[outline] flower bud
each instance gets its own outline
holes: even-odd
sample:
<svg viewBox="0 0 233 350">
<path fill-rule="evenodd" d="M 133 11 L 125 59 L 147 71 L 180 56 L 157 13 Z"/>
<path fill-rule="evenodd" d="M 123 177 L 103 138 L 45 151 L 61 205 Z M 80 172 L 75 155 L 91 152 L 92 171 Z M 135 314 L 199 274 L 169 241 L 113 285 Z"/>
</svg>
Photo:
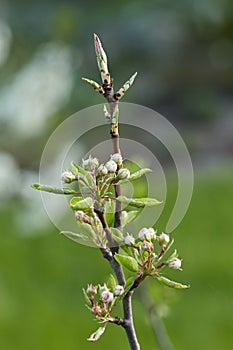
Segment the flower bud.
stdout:
<svg viewBox="0 0 233 350">
<path fill-rule="evenodd" d="M 108 303 L 112 301 L 114 297 L 113 293 L 112 293 L 109 291 L 105 291 L 107 290 L 103 291 L 101 294 L 101 297 L 102 301 Z"/>
<path fill-rule="evenodd" d="M 121 179 L 126 179 L 130 177 L 130 171 L 128 169 L 124 168 L 123 168 L 119 170 L 118 174 L 118 178 Z"/>
<path fill-rule="evenodd" d="M 159 237 L 158 236 L 159 244 L 162 245 L 167 245 L 169 243 L 170 239 L 169 235 L 164 233 L 161 233 Z"/>
<path fill-rule="evenodd" d="M 102 311 L 100 307 L 101 306 L 95 305 L 97 306 L 93 306 L 92 309 L 93 313 L 99 315 L 101 315 Z"/>
<path fill-rule="evenodd" d="M 140 240 L 155 240 L 156 238 L 156 233 L 154 229 L 152 228 L 143 228 L 139 231 L 138 236 Z"/>
<path fill-rule="evenodd" d="M 86 292 L 88 295 L 92 296 L 96 294 L 97 294 L 97 289 L 94 285 L 90 284 L 87 289 Z"/>
<path fill-rule="evenodd" d="M 169 267 L 175 269 L 180 269 L 182 264 L 181 260 L 179 258 L 173 257 L 175 258 L 172 258 L 168 264 Z"/>
<path fill-rule="evenodd" d="M 105 165 L 101 164 L 97 170 L 97 175 L 102 176 L 103 176 L 107 175 L 108 171 L 108 170 Z"/>
<path fill-rule="evenodd" d="M 149 252 L 150 251 L 154 248 L 153 247 L 152 243 L 147 241 L 143 241 L 142 243 L 142 247 L 144 250 Z"/>
<path fill-rule="evenodd" d="M 99 165 L 98 159 L 96 158 L 92 158 L 91 156 L 87 159 L 82 161 L 82 164 L 83 168 L 89 171 L 93 169 L 98 167 Z"/>
<path fill-rule="evenodd" d="M 122 157 L 120 153 L 116 153 L 112 155 L 111 158 L 117 165 L 122 165 L 122 160 L 123 162 Z"/>
<path fill-rule="evenodd" d="M 134 237 L 131 235 L 129 234 L 128 233 L 124 239 L 125 244 L 128 245 L 134 245 L 135 241 Z"/>
<path fill-rule="evenodd" d="M 115 296 L 119 296 L 123 294 L 124 292 L 124 287 L 120 285 L 117 285 L 114 290 L 114 294 Z"/>
<path fill-rule="evenodd" d="M 111 160 L 109 160 L 105 165 L 105 166 L 109 172 L 114 173 L 115 173 L 117 169 L 117 165 L 115 161 Z"/>
<path fill-rule="evenodd" d="M 61 176 L 62 181 L 65 183 L 70 183 L 75 180 L 75 175 L 70 171 L 64 171 Z"/>
</svg>

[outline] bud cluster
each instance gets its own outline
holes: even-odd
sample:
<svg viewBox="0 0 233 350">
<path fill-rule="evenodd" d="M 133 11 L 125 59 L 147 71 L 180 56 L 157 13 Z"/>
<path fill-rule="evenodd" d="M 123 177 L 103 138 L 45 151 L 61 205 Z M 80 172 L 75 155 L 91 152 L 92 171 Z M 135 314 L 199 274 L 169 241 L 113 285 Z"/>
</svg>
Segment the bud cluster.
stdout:
<svg viewBox="0 0 233 350">
<path fill-rule="evenodd" d="M 87 307 L 94 313 L 99 320 L 107 320 L 110 316 L 110 314 L 113 308 L 119 301 L 124 292 L 124 287 L 116 284 L 110 288 L 105 284 L 103 285 L 97 285 L 89 284 L 86 290 L 84 288 L 83 291 Z"/>
</svg>

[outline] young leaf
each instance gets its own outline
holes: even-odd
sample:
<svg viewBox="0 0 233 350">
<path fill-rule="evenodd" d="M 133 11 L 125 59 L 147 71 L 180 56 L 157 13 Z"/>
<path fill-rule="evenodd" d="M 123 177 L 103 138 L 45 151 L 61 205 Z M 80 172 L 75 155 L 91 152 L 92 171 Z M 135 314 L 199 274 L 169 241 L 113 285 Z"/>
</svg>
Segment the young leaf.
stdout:
<svg viewBox="0 0 233 350">
<path fill-rule="evenodd" d="M 124 241 L 124 237 L 122 233 L 119 229 L 115 228 L 112 227 L 111 230 L 114 240 L 116 240 L 117 243 L 122 244 Z"/>
<path fill-rule="evenodd" d="M 88 239 L 88 237 L 82 234 L 76 233 L 74 233 L 70 231 L 61 231 L 60 233 L 64 235 L 70 239 L 78 243 L 82 243 L 83 241 L 87 241 Z"/>
<path fill-rule="evenodd" d="M 98 330 L 92 334 L 90 336 L 87 340 L 91 342 L 94 342 L 98 340 L 103 334 L 106 328 L 107 327 L 102 327 L 98 328 Z"/>
<path fill-rule="evenodd" d="M 128 181 L 133 181 L 140 178 L 141 177 L 146 173 L 149 172 L 153 171 L 152 170 L 148 168 L 145 168 L 141 169 L 132 174 L 131 174 L 129 178 L 118 181 L 118 184 L 120 184 L 124 183 Z"/>
<path fill-rule="evenodd" d="M 84 295 L 85 301 L 87 306 L 90 307 L 92 306 L 92 304 L 84 288 L 82 288 L 83 293 Z"/>
<path fill-rule="evenodd" d="M 119 196 L 118 195 L 117 200 L 125 204 L 139 208 L 145 207 L 149 207 L 157 205 L 163 203 L 153 198 L 128 198 L 125 196 Z"/>
<path fill-rule="evenodd" d="M 163 276 L 162 276 L 158 275 L 160 276 L 155 276 L 156 279 L 163 284 L 169 287 L 177 289 L 185 289 L 190 288 L 190 285 L 186 285 L 170 280 L 167 278 Z"/>
<path fill-rule="evenodd" d="M 119 89 L 115 95 L 118 100 L 119 100 L 123 97 L 125 93 L 132 85 L 137 75 L 137 71 L 133 76 L 131 76 L 129 80 L 125 82 L 121 88 Z"/>
<path fill-rule="evenodd" d="M 138 215 L 140 211 L 122 211 L 122 223 L 123 227 L 128 224 L 135 219 L 137 215 Z"/>
<path fill-rule="evenodd" d="M 105 218 L 107 222 L 109 227 L 113 227 L 114 226 L 115 210 L 115 201 L 114 201 L 111 199 L 109 199 L 105 204 Z"/>
<path fill-rule="evenodd" d="M 129 277 L 126 281 L 125 285 L 124 286 L 124 295 L 126 295 L 129 291 L 132 286 L 133 286 L 135 279 L 134 277 Z"/>
<path fill-rule="evenodd" d="M 136 260 L 132 257 L 124 255 L 119 254 L 115 254 L 114 257 L 117 262 L 121 265 L 128 269 L 129 271 L 133 272 L 137 272 L 138 270 L 138 264 Z"/>
<path fill-rule="evenodd" d="M 96 235 L 90 224 L 86 223 L 82 223 L 78 221 L 77 222 L 78 230 L 83 234 L 88 237 L 91 241 L 95 239 L 96 237 Z"/>
<path fill-rule="evenodd" d="M 113 275 L 111 273 L 108 279 L 106 284 L 109 289 L 110 289 L 113 293 L 117 284 L 115 279 Z"/>
<path fill-rule="evenodd" d="M 85 210 L 89 208 L 93 205 L 93 199 L 90 197 L 82 198 L 84 197 L 73 197 L 70 201 L 70 207 L 74 210 Z"/>
<path fill-rule="evenodd" d="M 94 39 L 95 49 L 97 60 L 98 67 L 101 75 L 102 82 L 105 83 L 110 84 L 111 82 L 110 74 L 109 73 L 107 63 L 107 57 L 105 52 L 103 48 L 100 40 L 96 34 L 94 34 Z"/>
<path fill-rule="evenodd" d="M 67 195 L 76 194 L 77 192 L 72 189 L 68 187 L 64 188 L 57 188 L 45 185 L 37 184 L 33 184 L 31 187 L 34 189 L 42 191 L 56 194 L 60 194 Z"/>
<path fill-rule="evenodd" d="M 71 165 L 73 173 L 77 176 L 83 177 L 91 187 L 92 186 L 94 185 L 93 179 L 91 175 L 88 171 L 84 169 L 80 166 L 76 164 L 73 162 L 72 161 Z"/>
</svg>

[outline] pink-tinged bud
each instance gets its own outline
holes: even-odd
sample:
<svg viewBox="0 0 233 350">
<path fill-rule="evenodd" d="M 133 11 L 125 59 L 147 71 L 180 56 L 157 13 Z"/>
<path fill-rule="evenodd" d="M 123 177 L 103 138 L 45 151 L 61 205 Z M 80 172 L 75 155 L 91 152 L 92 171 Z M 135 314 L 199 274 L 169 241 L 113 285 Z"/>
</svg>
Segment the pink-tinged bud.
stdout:
<svg viewBox="0 0 233 350">
<path fill-rule="evenodd" d="M 167 245 L 169 243 L 170 239 L 169 235 L 164 233 L 161 233 L 159 237 L 158 236 L 159 244 L 162 245 Z"/>
<path fill-rule="evenodd" d="M 114 173 L 115 173 L 117 169 L 117 165 L 115 161 L 111 160 L 109 160 L 105 165 L 105 166 L 109 172 Z"/>
<path fill-rule="evenodd" d="M 80 221 L 82 221 L 83 217 L 85 214 L 84 215 L 83 211 L 79 210 L 75 212 L 75 218 Z"/>
<path fill-rule="evenodd" d="M 122 157 L 120 153 L 116 153 L 112 155 L 111 158 L 113 161 L 117 163 L 117 165 L 122 165 L 123 159 L 122 161 Z"/>
<path fill-rule="evenodd" d="M 152 246 L 151 242 L 145 241 L 142 242 L 142 247 L 144 250 L 149 252 L 150 251 L 153 249 L 153 244 Z"/>
<path fill-rule="evenodd" d="M 70 183 L 75 180 L 75 176 L 72 172 L 68 171 L 64 171 L 61 176 L 62 181 L 65 183 Z"/>
<path fill-rule="evenodd" d="M 179 258 L 175 258 L 175 256 L 168 264 L 169 267 L 175 269 L 180 269 L 182 264 L 182 262 Z"/>
<path fill-rule="evenodd" d="M 114 297 L 113 293 L 112 293 L 108 291 L 103 291 L 101 294 L 101 298 L 103 302 L 108 303 L 112 301 Z"/>
<path fill-rule="evenodd" d="M 154 229 L 152 228 L 143 228 L 139 231 L 138 236 L 140 240 L 155 240 L 156 238 L 156 233 Z"/>
<path fill-rule="evenodd" d="M 126 179 L 130 177 L 130 171 L 128 169 L 124 168 L 123 168 L 119 170 L 118 174 L 118 178 L 122 180 L 122 179 Z"/>
<path fill-rule="evenodd" d="M 86 292 L 88 295 L 92 296 L 96 294 L 97 294 L 97 289 L 94 285 L 90 284 L 87 289 Z"/>
<path fill-rule="evenodd" d="M 135 241 L 134 237 L 131 235 L 127 234 L 125 238 L 124 239 L 125 244 L 128 245 L 134 245 Z"/>
<path fill-rule="evenodd" d="M 89 171 L 93 169 L 98 167 L 99 165 L 98 159 L 96 158 L 92 158 L 91 155 L 88 159 L 84 160 L 83 159 L 82 165 L 84 169 Z"/>
<path fill-rule="evenodd" d="M 103 314 L 102 313 L 102 311 L 100 307 L 101 306 L 95 305 L 97 306 L 93 306 L 92 309 L 93 313 L 99 315 Z"/>
<path fill-rule="evenodd" d="M 97 170 L 97 174 L 100 176 L 104 176 L 108 174 L 108 170 L 102 163 Z"/>
<path fill-rule="evenodd" d="M 123 294 L 124 292 L 124 287 L 120 285 L 117 285 L 114 290 L 114 294 L 115 296 L 119 296 Z"/>
</svg>

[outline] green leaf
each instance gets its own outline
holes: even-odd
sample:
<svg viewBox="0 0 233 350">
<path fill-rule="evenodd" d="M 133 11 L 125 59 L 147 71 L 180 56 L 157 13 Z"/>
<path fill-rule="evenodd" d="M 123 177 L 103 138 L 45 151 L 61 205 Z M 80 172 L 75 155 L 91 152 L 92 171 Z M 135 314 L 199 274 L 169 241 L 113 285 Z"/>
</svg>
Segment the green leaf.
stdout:
<svg viewBox="0 0 233 350">
<path fill-rule="evenodd" d="M 124 237 L 122 233 L 119 229 L 111 227 L 111 231 L 114 239 L 117 243 L 122 244 L 124 241 Z"/>
<path fill-rule="evenodd" d="M 115 279 L 113 275 L 111 273 L 108 279 L 106 284 L 109 289 L 110 289 L 113 293 L 117 284 Z"/>
<path fill-rule="evenodd" d="M 124 204 L 125 204 L 139 208 L 148 207 L 154 206 L 163 203 L 153 198 L 129 198 L 125 196 L 118 196 L 117 199 L 119 201 Z"/>
<path fill-rule="evenodd" d="M 96 235 L 90 224 L 86 223 L 82 223 L 78 221 L 77 222 L 78 230 L 83 234 L 86 236 L 92 241 L 96 238 Z"/>
<path fill-rule="evenodd" d="M 130 222 L 134 220 L 139 213 L 139 211 L 122 211 L 122 223 L 123 227 L 130 223 Z"/>
<path fill-rule="evenodd" d="M 73 197 L 70 201 L 70 207 L 74 210 L 85 210 L 89 208 L 93 205 L 93 199 L 90 197 L 82 198 L 84 197 Z"/>
<path fill-rule="evenodd" d="M 138 271 L 138 264 L 136 260 L 132 257 L 124 255 L 118 254 L 116 253 L 114 256 L 115 260 L 121 265 L 128 269 L 129 271 L 136 272 Z"/>
<path fill-rule="evenodd" d="M 167 278 L 163 276 L 155 276 L 156 279 L 163 284 L 169 287 L 177 289 L 185 289 L 190 288 L 190 285 L 186 285 L 170 280 Z"/>
<path fill-rule="evenodd" d="M 88 171 L 84 169 L 80 166 L 76 164 L 73 162 L 72 161 L 71 165 L 73 173 L 77 176 L 84 177 L 82 178 L 86 179 L 87 183 L 91 186 L 95 185 L 94 184 L 93 178 L 92 177 L 89 171 Z"/>
<path fill-rule="evenodd" d="M 32 188 L 37 190 L 51 193 L 58 194 L 69 195 L 73 194 L 77 194 L 77 192 L 72 189 L 68 187 L 64 188 L 57 188 L 45 185 L 38 184 L 36 183 L 31 186 Z"/>
<path fill-rule="evenodd" d="M 87 340 L 91 342 L 94 342 L 98 340 L 103 334 L 106 328 L 106 327 L 107 326 L 98 328 L 98 330 L 92 334 L 90 336 Z"/>
<path fill-rule="evenodd" d="M 70 231 L 61 231 L 60 233 L 64 235 L 68 238 L 78 243 L 83 243 L 83 241 L 87 241 L 88 239 L 88 237 L 82 234 L 76 233 L 74 233 Z"/>
<path fill-rule="evenodd" d="M 92 304 L 84 288 L 82 290 L 84 295 L 85 301 L 87 306 L 90 307 L 92 306 Z"/>
<path fill-rule="evenodd" d="M 106 201 L 105 206 L 105 218 L 107 222 L 109 227 L 113 227 L 114 226 L 115 212 L 115 201 L 112 200 L 112 199 L 108 199 L 110 200 Z"/>
<path fill-rule="evenodd" d="M 132 286 L 133 286 L 135 279 L 134 277 L 129 277 L 126 281 L 125 285 L 124 286 L 124 295 L 126 295 L 129 291 Z"/>
<path fill-rule="evenodd" d="M 124 183 L 128 181 L 133 181 L 140 178 L 141 177 L 146 173 L 151 172 L 152 170 L 148 168 L 144 168 L 142 169 L 141 169 L 132 174 L 131 174 L 129 178 L 118 181 L 118 184 L 120 184 Z"/>
</svg>

